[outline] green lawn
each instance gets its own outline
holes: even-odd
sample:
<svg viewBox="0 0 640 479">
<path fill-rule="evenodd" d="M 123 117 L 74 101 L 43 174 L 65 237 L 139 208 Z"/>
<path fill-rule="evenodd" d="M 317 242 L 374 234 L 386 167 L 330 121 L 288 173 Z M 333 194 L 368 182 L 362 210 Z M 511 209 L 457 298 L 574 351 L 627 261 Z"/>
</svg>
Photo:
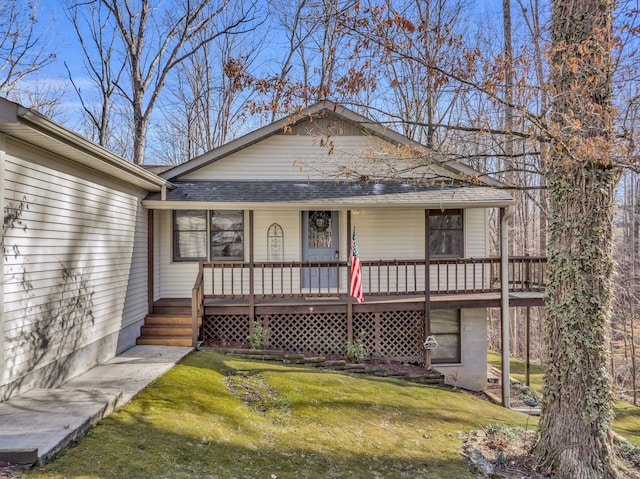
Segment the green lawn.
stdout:
<svg viewBox="0 0 640 479">
<path fill-rule="evenodd" d="M 616 414 L 612 429 L 640 448 L 640 408 L 624 401 L 616 401 L 615 410 Z M 530 367 L 530 386 L 537 391 L 542 392 L 544 371 L 541 366 L 532 364 Z M 525 381 L 525 362 L 515 359 L 510 360 L 511 377 L 524 383 Z M 500 354 L 496 352 L 490 351 L 488 355 L 488 360 L 491 365 L 501 370 L 501 363 Z"/>
<path fill-rule="evenodd" d="M 460 391 L 371 376 L 358 376 L 307 367 L 241 360 L 209 351 L 200 351 L 189 356 L 135 397 L 131 403 L 105 419 L 48 465 L 23 474 L 28 478 L 278 478 L 473 478 L 458 451 L 463 433 L 490 423 L 500 423 L 513 426 L 536 427 L 536 419 L 497 406 Z M 253 400 L 249 406 L 237 396 Z"/>
</svg>

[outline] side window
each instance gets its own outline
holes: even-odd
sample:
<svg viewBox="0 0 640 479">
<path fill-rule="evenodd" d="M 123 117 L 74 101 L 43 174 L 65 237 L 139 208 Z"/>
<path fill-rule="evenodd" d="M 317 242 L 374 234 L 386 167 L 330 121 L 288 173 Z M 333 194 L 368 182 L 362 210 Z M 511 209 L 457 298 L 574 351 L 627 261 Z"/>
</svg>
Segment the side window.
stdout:
<svg viewBox="0 0 640 479">
<path fill-rule="evenodd" d="M 212 210 L 211 214 L 210 239 L 211 251 L 210 260 L 243 260 L 244 256 L 244 213 L 240 210 Z"/>
<path fill-rule="evenodd" d="M 206 247 L 207 241 L 207 211 L 203 210 L 179 210 L 174 212 L 173 219 L 173 257 L 174 261 L 192 261 L 207 260 L 207 255 Z"/>
<path fill-rule="evenodd" d="M 450 363 L 457 363 L 461 362 L 461 351 L 460 346 L 461 342 L 460 333 L 460 310 L 433 310 L 431 313 L 431 331 L 438 343 L 438 347 L 432 350 L 432 361 L 435 364 Z"/>
<path fill-rule="evenodd" d="M 454 210 L 432 210 L 429 215 L 429 231 L 430 235 L 429 240 L 430 255 L 433 257 L 463 257 L 464 253 L 463 248 L 463 223 L 462 210 L 456 209 Z"/>
</svg>

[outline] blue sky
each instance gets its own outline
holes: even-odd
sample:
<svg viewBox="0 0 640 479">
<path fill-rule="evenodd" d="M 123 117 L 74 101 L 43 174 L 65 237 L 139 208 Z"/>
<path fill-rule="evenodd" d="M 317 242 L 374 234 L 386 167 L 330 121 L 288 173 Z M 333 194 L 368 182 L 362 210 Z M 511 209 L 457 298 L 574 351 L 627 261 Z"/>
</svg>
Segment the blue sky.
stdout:
<svg viewBox="0 0 640 479">
<path fill-rule="evenodd" d="M 39 74 L 40 79 L 69 85 L 61 108 L 66 112 L 65 124 L 75 130 L 78 125 L 76 112 L 80 110 L 80 105 L 75 93 L 69 84 L 68 75 L 64 65 L 65 61 L 70 68 L 75 84 L 87 90 L 90 86 L 83 65 L 83 58 L 75 31 L 66 15 L 66 7 L 63 0 L 38 0 L 38 25 L 52 49 L 56 51 L 56 60 Z M 474 20 L 478 22 L 491 21 L 501 22 L 502 0 L 469 0 L 474 12 Z M 278 58 L 277 43 L 272 43 L 265 54 Z M 277 35 L 272 35 L 271 42 L 277 41 Z M 265 56 L 265 63 L 270 60 Z"/>
</svg>

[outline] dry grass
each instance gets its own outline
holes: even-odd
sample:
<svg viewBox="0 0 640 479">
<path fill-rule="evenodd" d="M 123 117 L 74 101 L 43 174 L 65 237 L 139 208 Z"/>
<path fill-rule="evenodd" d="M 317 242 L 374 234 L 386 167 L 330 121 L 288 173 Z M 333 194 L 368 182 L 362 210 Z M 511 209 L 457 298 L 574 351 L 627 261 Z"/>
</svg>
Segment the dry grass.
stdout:
<svg viewBox="0 0 640 479">
<path fill-rule="evenodd" d="M 525 427 L 527 418 L 460 391 L 416 384 L 390 378 L 362 377 L 304 367 L 240 360 L 210 351 L 202 351 L 191 355 L 139 394 L 129 405 L 102 421 L 74 445 L 64 451 L 50 464 L 23 475 L 29 478 L 70 478 L 279 478 L 470 478 L 474 477 L 459 452 L 464 434 L 492 423 Z M 530 417 L 529 429 L 536 426 Z"/>
</svg>

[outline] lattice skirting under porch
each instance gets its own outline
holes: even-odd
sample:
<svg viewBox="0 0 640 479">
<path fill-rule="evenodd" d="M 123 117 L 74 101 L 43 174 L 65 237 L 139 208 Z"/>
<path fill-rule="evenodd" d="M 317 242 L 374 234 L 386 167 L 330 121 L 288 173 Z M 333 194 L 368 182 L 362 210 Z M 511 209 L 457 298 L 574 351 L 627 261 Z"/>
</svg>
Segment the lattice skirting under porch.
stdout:
<svg viewBox="0 0 640 479">
<path fill-rule="evenodd" d="M 348 341 L 346 313 L 329 313 L 289 314 L 279 314 L 261 315 L 255 318 L 270 331 L 268 347 L 295 352 L 306 352 L 324 355 L 344 355 Z M 358 339 L 362 332 L 362 339 L 366 349 L 374 357 L 396 361 L 419 362 L 423 359 L 422 339 L 424 335 L 424 313 L 420 311 L 401 311 L 397 312 L 377 312 L 353 313 L 353 331 L 354 339 Z M 249 315 L 212 315 L 205 316 L 203 328 L 205 342 L 228 344 L 245 343 L 250 331 Z"/>
</svg>

